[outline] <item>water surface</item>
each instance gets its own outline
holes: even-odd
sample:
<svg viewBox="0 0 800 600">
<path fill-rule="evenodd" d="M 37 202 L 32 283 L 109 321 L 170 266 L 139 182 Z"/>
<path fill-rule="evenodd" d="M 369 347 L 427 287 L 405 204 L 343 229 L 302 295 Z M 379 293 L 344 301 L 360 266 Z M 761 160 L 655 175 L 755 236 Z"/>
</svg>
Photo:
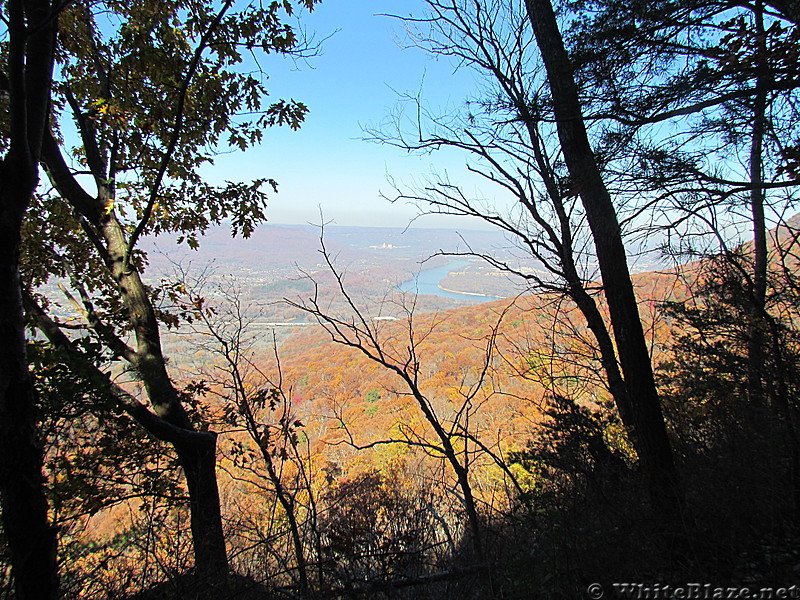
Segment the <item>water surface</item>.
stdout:
<svg viewBox="0 0 800 600">
<path fill-rule="evenodd" d="M 470 301 L 474 303 L 488 302 L 500 299 L 500 297 L 475 295 L 444 290 L 438 285 L 450 272 L 459 270 L 470 264 L 470 261 L 459 260 L 450 262 L 445 265 L 421 271 L 416 277 L 402 283 L 398 287 L 401 292 L 432 295 L 463 301 Z"/>
</svg>

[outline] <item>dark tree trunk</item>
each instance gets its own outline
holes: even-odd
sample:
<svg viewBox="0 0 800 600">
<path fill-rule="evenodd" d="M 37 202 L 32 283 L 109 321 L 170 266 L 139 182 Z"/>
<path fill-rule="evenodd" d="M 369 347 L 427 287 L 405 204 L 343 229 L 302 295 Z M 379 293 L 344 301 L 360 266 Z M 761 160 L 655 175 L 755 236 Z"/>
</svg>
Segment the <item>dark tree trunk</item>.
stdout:
<svg viewBox="0 0 800 600">
<path fill-rule="evenodd" d="M 156 414 L 123 389 L 115 385 L 104 372 L 85 356 L 36 302 L 29 294 L 23 298 L 29 318 L 74 369 L 82 371 L 112 398 L 116 399 L 122 409 L 156 439 L 169 443 L 174 447 L 184 470 L 190 497 L 191 529 L 195 553 L 196 574 L 212 598 L 217 598 L 225 583 L 227 572 L 227 561 L 221 523 L 219 497 L 216 482 L 216 435 L 212 432 L 200 432 L 171 423 Z"/>
<path fill-rule="evenodd" d="M 526 125 L 532 149 L 548 195 L 558 217 L 560 237 L 552 234 L 551 239 L 554 246 L 558 251 L 563 277 L 567 285 L 566 293 L 574 302 L 583 315 L 597 343 L 602 367 L 605 374 L 608 388 L 613 398 L 623 424 L 636 444 L 632 412 L 628 395 L 608 328 L 595 300 L 588 292 L 575 264 L 572 226 L 554 173 L 541 148 L 541 139 L 533 114 L 525 101 L 520 97 L 514 97 L 514 103 Z M 533 204 L 525 206 L 533 218 L 546 230 L 553 231 L 538 212 Z"/>
<path fill-rule="evenodd" d="M 608 387 L 617 408 L 622 423 L 632 436 L 634 444 L 638 444 L 632 407 L 616 356 L 613 343 L 604 319 L 595 301 L 580 282 L 576 284 L 570 284 L 569 296 L 576 304 L 586 320 L 587 324 L 597 343 L 600 354 L 600 361 L 606 376 Z"/>
<path fill-rule="evenodd" d="M 670 444 L 655 384 L 650 357 L 640 318 L 615 209 L 589 143 L 574 77 L 550 0 L 526 0 L 527 10 L 544 63 L 552 96 L 559 138 L 565 161 L 582 200 L 594 241 L 622 372 L 630 402 L 631 416 L 643 471 L 647 478 L 653 507 L 668 521 L 677 522 L 681 496 Z"/>
<path fill-rule="evenodd" d="M 749 171 L 751 188 L 750 198 L 753 233 L 753 258 L 750 288 L 750 309 L 748 329 L 748 398 L 752 408 L 763 413 L 771 409 L 782 426 L 790 457 L 790 478 L 795 520 L 800 512 L 800 449 L 796 425 L 787 385 L 787 371 L 783 354 L 783 345 L 777 321 L 767 311 L 768 263 L 768 233 L 765 215 L 765 191 L 763 177 L 763 145 L 767 127 L 767 110 L 768 64 L 759 64 L 760 71 L 755 83 L 756 92 L 752 104 L 753 119 Z M 758 1 L 755 8 L 756 30 L 760 50 L 764 56 L 767 52 L 764 25 L 763 5 Z M 768 336 L 771 345 L 773 371 L 768 374 L 763 369 L 768 350 Z M 789 2 L 785 6 L 793 5 L 797 11 L 797 4 Z M 767 380 L 775 383 L 771 386 L 767 385 Z M 770 408 L 770 395 L 774 403 Z"/>
<path fill-rule="evenodd" d="M 753 186 L 750 194 L 751 212 L 753 231 L 753 266 L 751 290 L 751 301 L 748 343 L 748 391 L 749 399 L 756 407 L 765 405 L 763 362 L 764 358 L 765 332 L 765 321 L 768 253 L 767 246 L 767 230 L 764 209 L 763 162 L 762 158 L 763 144 L 766 127 L 766 110 L 767 96 L 762 74 L 756 80 L 757 92 L 753 99 L 753 121 L 750 157 L 750 181 Z M 760 47 L 764 45 L 763 9 L 759 2 L 756 13 L 757 29 Z"/>
<path fill-rule="evenodd" d="M 43 455 L 38 428 L 36 394 L 28 367 L 19 262 L 22 221 L 38 182 L 38 158 L 48 113 L 56 28 L 47 0 L 12 0 L 7 3 L 8 52 L 7 61 L 11 128 L 8 153 L 0 165 L 0 493 L 4 531 L 9 545 L 16 595 L 19 600 L 48 600 L 58 597 L 58 584 L 56 554 L 56 532 L 48 520 L 48 504 L 44 492 Z"/>
<path fill-rule="evenodd" d="M 43 454 L 39 438 L 35 391 L 27 364 L 19 269 L 20 211 L 9 210 L 9 205 L 20 204 L 10 188 L 8 174 L 12 163 L 6 162 L 3 166 L 2 195 L 3 209 L 0 213 L 0 341 L 0 465 L 0 490 L 3 508 L 3 525 L 11 553 L 11 563 L 17 597 L 21 600 L 55 599 L 58 594 L 55 530 L 49 523 L 42 471 Z"/>
<path fill-rule="evenodd" d="M 228 563 L 220 509 L 220 502 L 216 474 L 216 435 L 210 433 L 204 442 L 195 441 L 191 445 L 180 443 L 174 444 L 181 464 L 184 470 L 190 499 L 190 509 L 191 527 L 195 558 L 195 568 L 198 575 L 213 586 L 223 586 L 228 575 Z"/>
</svg>

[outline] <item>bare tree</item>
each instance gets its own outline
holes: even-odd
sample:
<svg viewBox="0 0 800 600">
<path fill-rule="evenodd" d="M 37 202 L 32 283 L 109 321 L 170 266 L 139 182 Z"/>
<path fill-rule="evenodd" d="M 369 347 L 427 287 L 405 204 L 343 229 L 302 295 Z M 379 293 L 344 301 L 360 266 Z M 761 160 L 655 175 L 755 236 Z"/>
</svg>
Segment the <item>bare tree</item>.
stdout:
<svg viewBox="0 0 800 600">
<path fill-rule="evenodd" d="M 401 194 L 401 198 L 412 198 L 436 212 L 475 216 L 510 234 L 548 276 L 533 274 L 484 254 L 490 264 L 525 278 L 535 290 L 563 293 L 579 307 L 594 338 L 609 390 L 637 449 L 656 510 L 676 515 L 679 492 L 671 451 L 652 373 L 652 368 L 630 276 L 620 222 L 587 137 L 570 66 L 551 8 L 537 4 L 430 0 L 428 18 L 406 19 L 417 26 L 419 44 L 433 53 L 449 56 L 483 74 L 489 88 L 482 98 L 468 102 L 465 116 L 433 117 L 415 99 L 414 133 L 405 133 L 401 122 L 393 133 L 375 132 L 375 138 L 411 150 L 431 151 L 443 146 L 461 149 L 471 156 L 470 170 L 497 185 L 516 206 L 516 212 L 504 213 L 502 209 L 470 198 L 446 180 L 432 184 L 418 194 Z M 592 293 L 600 290 L 594 282 L 596 260 L 610 314 L 608 326 Z"/>
<path fill-rule="evenodd" d="M 184 282 L 180 310 L 191 322 L 187 325 L 194 340 L 191 344 L 208 352 L 208 356 L 220 358 L 220 364 L 204 366 L 199 373 L 208 392 L 218 396 L 224 403 L 224 425 L 244 431 L 257 448 L 266 476 L 287 520 L 299 593 L 303 596 L 308 595 L 311 582 L 309 558 L 313 550 L 304 534 L 302 519 L 313 524 L 316 510 L 314 491 L 299 450 L 299 432 L 304 424 L 292 413 L 289 388 L 283 377 L 277 343 L 273 334 L 272 347 L 276 364 L 276 379 L 270 376 L 255 362 L 253 322 L 257 317 L 242 298 L 241 291 L 221 283 L 213 289 L 215 300 L 209 302 L 205 293 L 208 286 L 204 277 L 191 286 L 186 283 L 187 275 L 184 271 L 178 278 Z M 257 473 L 262 471 L 247 462 L 245 447 L 233 442 L 233 461 Z"/>
<path fill-rule="evenodd" d="M 403 393 L 411 397 L 433 432 L 433 439 L 406 428 L 399 437 L 382 439 L 366 443 L 360 443 L 350 437 L 349 444 L 362 449 L 385 444 L 404 444 L 418 448 L 444 459 L 455 476 L 466 515 L 471 546 L 477 559 L 483 561 L 488 560 L 482 541 L 482 524 L 470 474 L 472 461 L 471 454 L 475 452 L 486 453 L 503 466 L 506 474 L 511 474 L 501 459 L 469 429 L 470 418 L 475 416 L 478 395 L 486 393 L 494 357 L 497 324 L 486 340 L 483 360 L 476 378 L 470 382 L 458 405 L 447 418 L 437 413 L 432 400 L 422 389 L 421 373 L 423 358 L 420 353 L 420 346 L 436 327 L 437 319 L 433 319 L 424 327 L 420 329 L 411 308 L 406 308 L 407 314 L 400 332 L 395 326 L 389 334 L 380 321 L 374 320 L 365 310 L 358 306 L 346 288 L 344 275 L 337 270 L 321 237 L 322 253 L 325 261 L 334 278 L 338 294 L 344 302 L 346 314 L 335 314 L 321 304 L 318 284 L 314 280 L 315 294 L 309 298 L 296 301 L 288 299 L 289 304 L 311 315 L 330 335 L 334 342 L 354 349 L 397 376 L 402 383 Z M 474 444 L 475 451 L 469 451 L 469 444 Z"/>
<path fill-rule="evenodd" d="M 628 268 L 626 254 L 616 210 L 589 142 L 578 93 L 572 73 L 572 69 L 550 0 L 526 0 L 526 8 L 546 70 L 561 149 L 573 184 L 581 198 L 592 233 L 620 362 L 631 404 L 631 418 L 644 471 L 649 480 L 651 501 L 664 515 L 670 524 L 678 524 L 682 496 L 655 382 L 649 353 Z"/>
</svg>

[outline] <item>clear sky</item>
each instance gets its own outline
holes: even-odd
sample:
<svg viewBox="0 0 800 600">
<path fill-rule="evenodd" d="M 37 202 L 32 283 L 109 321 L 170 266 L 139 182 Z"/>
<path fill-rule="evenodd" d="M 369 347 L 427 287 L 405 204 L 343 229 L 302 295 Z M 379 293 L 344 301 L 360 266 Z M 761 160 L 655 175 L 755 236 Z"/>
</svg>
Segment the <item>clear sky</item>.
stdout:
<svg viewBox="0 0 800 600">
<path fill-rule="evenodd" d="M 405 226 L 418 212 L 414 207 L 389 203 L 381 194 L 393 195 L 390 179 L 402 187 L 422 182 L 433 172 L 446 173 L 452 181 L 465 184 L 466 189 L 480 195 L 476 179 L 465 172 L 466 157 L 452 151 L 412 157 L 400 149 L 363 140 L 365 128 L 381 126 L 397 108 L 401 95 L 420 92 L 431 107 L 443 111 L 462 102 L 477 87 L 473 74 L 465 70 L 456 72 L 452 63 L 431 57 L 418 48 L 412 48 L 403 22 L 381 14 L 422 15 L 425 3 L 419 0 L 323 0 L 311 14 L 300 14 L 300 22 L 309 35 L 323 42 L 318 56 L 297 63 L 271 55 L 260 63 L 270 75 L 271 98 L 293 98 L 308 105 L 310 112 L 300 131 L 276 127 L 266 132 L 262 146 L 251 151 L 220 157 L 209 175 L 212 179 L 244 180 L 270 176 L 280 183 L 279 193 L 271 198 L 269 217 L 271 223 L 320 223 L 320 208 L 326 219 L 340 225 Z M 431 227 L 454 224 L 463 228 L 481 227 L 481 223 L 427 216 L 414 225 Z"/>
</svg>

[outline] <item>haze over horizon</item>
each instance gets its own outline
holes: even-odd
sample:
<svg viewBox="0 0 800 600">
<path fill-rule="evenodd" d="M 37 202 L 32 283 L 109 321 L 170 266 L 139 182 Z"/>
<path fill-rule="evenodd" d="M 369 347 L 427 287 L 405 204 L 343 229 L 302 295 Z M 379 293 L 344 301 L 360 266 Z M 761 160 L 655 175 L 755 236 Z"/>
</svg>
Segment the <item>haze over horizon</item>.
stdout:
<svg viewBox="0 0 800 600">
<path fill-rule="evenodd" d="M 312 12 L 299 13 L 299 25 L 310 39 L 320 43 L 319 54 L 308 59 L 292 59 L 274 56 L 260 65 L 268 75 L 272 98 L 292 98 L 307 105 L 310 113 L 298 131 L 277 127 L 264 132 L 263 144 L 248 151 L 220 155 L 205 172 L 209 181 L 239 181 L 268 176 L 278 181 L 279 194 L 271 194 L 267 218 L 273 224 L 320 224 L 321 217 L 338 225 L 388 226 L 405 227 L 419 215 L 415 207 L 387 200 L 395 195 L 394 184 L 405 190 L 422 185 L 434 174 L 444 174 L 454 183 L 463 186 L 466 193 L 493 203 L 496 191 L 466 170 L 466 158 L 458 152 L 442 150 L 415 157 L 401 149 L 365 140 L 365 130 L 384 130 L 404 111 L 402 99 L 419 94 L 435 113 L 447 114 L 475 92 L 476 82 L 471 72 L 442 59 L 435 60 L 418 48 L 410 47 L 411 40 L 401 20 L 386 15 L 406 16 L 423 12 L 424 2 L 417 0 L 404 2 L 400 13 L 395 1 L 342 0 L 336 3 L 319 3 Z M 486 229 L 481 222 L 471 219 L 433 215 L 415 219 L 413 227 L 435 228 Z"/>
</svg>

